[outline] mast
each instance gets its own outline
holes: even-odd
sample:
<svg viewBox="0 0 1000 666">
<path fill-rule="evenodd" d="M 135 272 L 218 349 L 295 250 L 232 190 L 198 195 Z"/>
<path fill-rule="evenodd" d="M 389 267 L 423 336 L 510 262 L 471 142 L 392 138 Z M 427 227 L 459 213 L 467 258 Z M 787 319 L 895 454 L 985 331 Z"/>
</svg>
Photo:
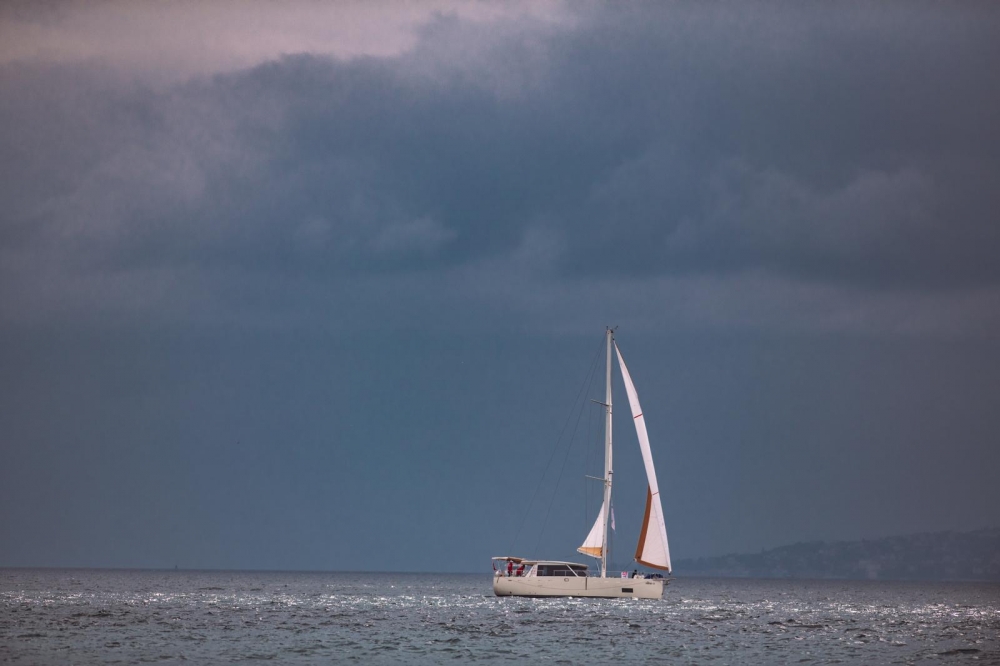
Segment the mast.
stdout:
<svg viewBox="0 0 1000 666">
<path fill-rule="evenodd" d="M 611 367 L 612 361 L 611 357 L 613 338 L 613 330 L 609 327 L 606 331 L 607 348 L 606 369 L 606 385 L 605 408 L 606 412 L 605 425 L 605 458 L 604 481 L 604 499 L 602 507 L 603 513 L 604 530 L 602 546 L 601 569 L 601 577 L 605 579 L 608 553 L 608 532 L 610 504 L 612 485 L 612 395 Z"/>
</svg>

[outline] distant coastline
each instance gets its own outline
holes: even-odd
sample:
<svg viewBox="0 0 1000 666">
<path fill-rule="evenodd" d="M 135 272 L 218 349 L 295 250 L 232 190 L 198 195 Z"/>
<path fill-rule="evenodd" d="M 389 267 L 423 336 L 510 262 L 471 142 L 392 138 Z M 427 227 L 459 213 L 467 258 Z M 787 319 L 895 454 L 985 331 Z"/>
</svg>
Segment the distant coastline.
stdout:
<svg viewBox="0 0 1000 666">
<path fill-rule="evenodd" d="M 1000 527 L 966 532 L 937 532 L 855 541 L 798 543 L 767 550 L 754 554 L 739 554 L 678 560 L 674 562 L 676 576 L 687 576 L 838 579 L 951 581 L 1000 581 Z"/>
</svg>

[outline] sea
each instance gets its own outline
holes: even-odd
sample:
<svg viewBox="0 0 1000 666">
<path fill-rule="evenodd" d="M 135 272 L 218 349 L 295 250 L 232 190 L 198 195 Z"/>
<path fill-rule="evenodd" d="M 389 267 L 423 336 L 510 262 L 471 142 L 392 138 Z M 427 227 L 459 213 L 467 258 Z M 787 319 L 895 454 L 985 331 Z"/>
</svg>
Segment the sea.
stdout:
<svg viewBox="0 0 1000 666">
<path fill-rule="evenodd" d="M 692 664 L 1000 664 L 1000 585 L 993 583 L 943 583 L 675 578 L 661 600 L 527 599 L 494 597 L 490 574 L 333 573 L 40 569 L 0 569 L 0 662 L 18 664 L 246 663 L 253 662 L 398 664 L 498 662 L 572 664 L 643 663 Z"/>
</svg>

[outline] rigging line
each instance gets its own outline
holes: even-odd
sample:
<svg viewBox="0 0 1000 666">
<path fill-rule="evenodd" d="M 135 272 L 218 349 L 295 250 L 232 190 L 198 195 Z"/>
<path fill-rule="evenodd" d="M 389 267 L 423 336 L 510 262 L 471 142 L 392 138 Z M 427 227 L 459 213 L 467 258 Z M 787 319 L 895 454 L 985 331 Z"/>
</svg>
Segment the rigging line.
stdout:
<svg viewBox="0 0 1000 666">
<path fill-rule="evenodd" d="M 588 434 L 589 458 L 587 461 L 587 469 L 591 470 L 600 469 L 603 475 L 603 461 L 602 459 L 604 451 L 603 432 L 603 418 L 597 420 L 596 425 L 594 415 L 599 414 L 601 410 L 594 410 L 592 409 L 588 411 Z M 589 514 L 585 507 L 585 529 L 587 529 L 590 523 Z M 603 485 L 598 495 L 603 504 Z M 587 501 L 587 507 L 589 507 L 589 495 Z M 601 406 L 603 410 L 603 404 Z"/>
<path fill-rule="evenodd" d="M 526 506 L 519 525 L 514 537 L 511 542 L 508 552 L 513 552 L 513 547 L 517 540 L 523 528 L 526 519 L 530 512 L 535 500 L 547 474 L 555 453 L 559 446 L 573 413 L 574 412 L 570 411 L 554 446 L 537 485 L 532 495 L 531 499 Z M 586 377 L 582 386 L 576 397 L 575 402 L 580 404 L 580 397 L 587 388 L 592 384 L 593 378 L 604 341 L 602 339 L 602 346 L 598 346 L 598 351 L 592 364 L 588 377 Z"/>
<path fill-rule="evenodd" d="M 587 509 L 589 497 L 588 479 L 586 473 L 590 469 L 586 455 L 586 449 L 584 452 L 584 469 L 585 473 L 582 480 L 583 484 L 583 488 L 584 528 L 585 530 Z M 590 426 L 589 409 L 588 411 L 588 419 L 587 428 L 584 441 L 589 440 Z"/>
<path fill-rule="evenodd" d="M 583 409 L 581 409 L 574 426 L 573 433 L 570 438 L 566 450 L 560 469 L 556 484 L 550 499 L 542 524 L 542 528 L 536 541 L 535 550 L 537 552 L 541 537 L 545 532 L 545 528 L 556 496 L 558 496 L 558 491 L 569 455 L 572 450 L 572 442 L 578 428 L 583 413 Z"/>
<path fill-rule="evenodd" d="M 579 400 L 584 391 L 582 388 L 577 398 L 581 406 L 571 435 L 569 439 L 565 455 L 558 475 L 556 484 L 550 499 L 542 525 L 542 529 L 539 534 L 535 547 L 535 551 L 537 552 L 541 537 L 544 533 L 554 500 L 558 494 L 558 490 L 569 455 L 572 450 L 572 444 L 575 438 L 576 433 L 586 405 Z M 585 388 L 589 390 L 593 385 L 596 369 L 599 365 L 599 360 L 600 352 L 598 352 L 591 371 L 589 380 Z"/>
<path fill-rule="evenodd" d="M 575 409 L 568 413 L 567 418 L 551 452 L 545 467 L 533 494 L 531 500 L 528 504 L 517 533 L 514 540 L 518 537 L 528 514 L 544 482 L 555 456 L 563 440 Z M 599 346 L 588 374 L 576 396 L 575 403 L 581 404 L 581 396 L 592 386 L 598 363 L 601 350 Z M 535 546 L 536 552 L 541 536 L 541 532 Z M 544 533 L 545 522 L 543 522 L 542 531 Z M 550 510 L 554 493 L 549 504 Z"/>
</svg>

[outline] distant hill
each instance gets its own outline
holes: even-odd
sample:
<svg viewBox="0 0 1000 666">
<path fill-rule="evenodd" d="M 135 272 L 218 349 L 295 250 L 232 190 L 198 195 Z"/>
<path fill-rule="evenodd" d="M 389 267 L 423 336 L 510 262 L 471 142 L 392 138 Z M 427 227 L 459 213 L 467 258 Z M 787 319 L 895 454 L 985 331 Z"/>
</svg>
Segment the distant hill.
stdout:
<svg viewBox="0 0 1000 666">
<path fill-rule="evenodd" d="M 819 542 L 799 543 L 751 554 L 739 554 L 674 561 L 676 575 L 736 577 L 855 579 L 892 580 L 956 580 L 1000 581 L 1000 529 L 986 529 L 970 532 L 938 532 L 847 542 Z"/>
</svg>

